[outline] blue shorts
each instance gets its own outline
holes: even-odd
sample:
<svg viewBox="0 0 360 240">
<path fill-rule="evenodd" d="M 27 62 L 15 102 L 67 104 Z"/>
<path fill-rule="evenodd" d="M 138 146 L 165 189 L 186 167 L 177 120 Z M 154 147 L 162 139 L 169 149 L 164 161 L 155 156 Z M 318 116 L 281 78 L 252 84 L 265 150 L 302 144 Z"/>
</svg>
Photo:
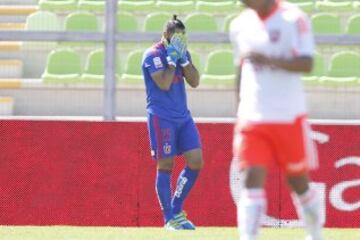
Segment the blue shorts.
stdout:
<svg viewBox="0 0 360 240">
<path fill-rule="evenodd" d="M 152 114 L 148 114 L 148 128 L 150 140 L 151 149 L 151 153 L 152 157 L 156 160 L 160 159 L 173 157 L 184 153 L 191 150 L 201 148 L 201 144 L 200 137 L 198 130 L 192 118 L 187 119 L 183 121 L 173 121 L 161 118 L 157 116 Z"/>
</svg>

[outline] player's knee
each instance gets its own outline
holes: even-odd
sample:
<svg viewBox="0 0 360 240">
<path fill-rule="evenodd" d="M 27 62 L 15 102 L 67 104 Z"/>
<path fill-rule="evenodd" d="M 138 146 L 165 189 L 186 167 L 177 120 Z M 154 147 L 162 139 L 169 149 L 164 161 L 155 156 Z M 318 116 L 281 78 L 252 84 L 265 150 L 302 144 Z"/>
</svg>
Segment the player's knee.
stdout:
<svg viewBox="0 0 360 240">
<path fill-rule="evenodd" d="M 159 160 L 158 160 L 157 164 L 157 168 L 160 170 L 172 170 L 174 165 L 173 160 L 171 159 L 161 159 Z"/>
<path fill-rule="evenodd" d="M 197 159 L 193 159 L 187 162 L 188 167 L 193 170 L 201 170 L 204 166 L 204 160 L 201 158 L 195 158 Z"/>
<path fill-rule="evenodd" d="M 309 179 L 307 175 L 305 174 L 306 175 L 292 176 L 288 176 L 287 179 L 288 183 L 293 191 L 300 195 L 306 192 L 309 188 Z"/>
<path fill-rule="evenodd" d="M 245 171 L 245 182 L 244 184 L 246 188 L 262 188 L 264 185 L 266 175 L 266 171 L 265 168 L 259 167 L 251 167 L 243 171 Z"/>
</svg>

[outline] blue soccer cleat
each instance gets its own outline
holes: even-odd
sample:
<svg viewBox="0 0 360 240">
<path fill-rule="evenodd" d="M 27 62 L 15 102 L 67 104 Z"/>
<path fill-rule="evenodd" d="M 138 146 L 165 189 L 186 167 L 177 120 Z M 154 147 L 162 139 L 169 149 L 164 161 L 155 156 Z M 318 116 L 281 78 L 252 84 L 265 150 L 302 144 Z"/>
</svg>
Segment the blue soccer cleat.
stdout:
<svg viewBox="0 0 360 240">
<path fill-rule="evenodd" d="M 185 211 L 183 211 L 178 214 L 174 215 L 174 219 L 181 227 L 182 225 L 182 229 L 187 230 L 195 230 L 195 226 L 192 222 L 187 219 L 187 215 Z"/>
<path fill-rule="evenodd" d="M 164 228 L 167 230 L 172 231 L 181 230 L 184 228 L 179 224 L 178 223 L 178 222 L 173 219 L 170 220 L 165 224 Z"/>
</svg>

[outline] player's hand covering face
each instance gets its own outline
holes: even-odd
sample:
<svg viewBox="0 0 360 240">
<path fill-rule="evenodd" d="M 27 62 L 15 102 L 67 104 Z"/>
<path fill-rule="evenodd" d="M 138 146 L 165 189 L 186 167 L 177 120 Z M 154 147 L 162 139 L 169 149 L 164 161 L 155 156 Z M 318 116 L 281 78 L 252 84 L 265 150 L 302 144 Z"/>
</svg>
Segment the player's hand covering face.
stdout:
<svg viewBox="0 0 360 240">
<path fill-rule="evenodd" d="M 187 37 L 185 33 L 179 32 L 175 32 L 177 33 L 174 33 L 170 40 L 170 45 L 172 45 L 179 54 L 181 57 L 185 55 L 187 50 Z"/>
</svg>

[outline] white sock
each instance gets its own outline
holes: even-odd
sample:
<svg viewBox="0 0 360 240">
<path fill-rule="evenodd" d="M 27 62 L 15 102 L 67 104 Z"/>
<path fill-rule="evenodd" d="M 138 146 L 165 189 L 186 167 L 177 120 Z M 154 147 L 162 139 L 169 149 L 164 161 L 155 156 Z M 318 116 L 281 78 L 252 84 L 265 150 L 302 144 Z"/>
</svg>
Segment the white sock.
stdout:
<svg viewBox="0 0 360 240">
<path fill-rule="evenodd" d="M 239 201 L 237 207 L 237 215 L 238 223 L 240 234 L 240 240 L 256 240 L 258 235 L 259 229 L 261 226 L 263 216 L 266 208 L 266 204 L 265 191 L 262 189 L 244 189 L 241 193 Z"/>
<path fill-rule="evenodd" d="M 323 240 L 322 233 L 322 229 L 324 222 L 324 217 L 322 213 L 322 209 L 323 207 L 317 192 L 315 189 L 308 188 L 310 189 L 302 195 L 298 195 L 294 193 L 292 194 L 293 200 L 297 210 L 298 215 L 303 222 L 306 230 L 309 235 L 307 239 L 318 240 Z"/>
</svg>

